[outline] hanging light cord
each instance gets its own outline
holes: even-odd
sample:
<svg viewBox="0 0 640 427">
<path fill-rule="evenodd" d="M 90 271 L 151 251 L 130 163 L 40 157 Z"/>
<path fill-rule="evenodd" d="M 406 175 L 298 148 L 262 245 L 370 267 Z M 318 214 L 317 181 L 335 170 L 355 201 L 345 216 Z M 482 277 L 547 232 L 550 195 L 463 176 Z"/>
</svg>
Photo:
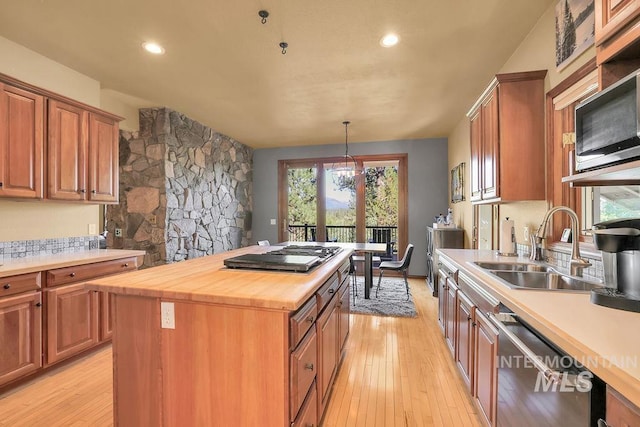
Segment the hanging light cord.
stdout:
<svg viewBox="0 0 640 427">
<path fill-rule="evenodd" d="M 348 167 L 349 154 L 348 153 L 348 126 L 350 123 L 350 121 L 344 121 L 343 124 L 345 127 L 345 167 Z"/>
</svg>

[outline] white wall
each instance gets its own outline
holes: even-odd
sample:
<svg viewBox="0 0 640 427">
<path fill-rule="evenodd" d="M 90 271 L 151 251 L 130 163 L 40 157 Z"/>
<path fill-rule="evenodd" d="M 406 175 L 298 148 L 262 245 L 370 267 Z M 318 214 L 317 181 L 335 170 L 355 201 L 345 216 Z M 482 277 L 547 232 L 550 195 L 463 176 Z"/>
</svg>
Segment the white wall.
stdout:
<svg viewBox="0 0 640 427">
<path fill-rule="evenodd" d="M 447 139 L 421 139 L 417 140 L 391 141 L 350 144 L 349 153 L 355 155 L 408 153 L 408 229 L 409 243 L 413 243 L 415 247 L 409 271 L 411 275 L 426 276 L 426 226 L 433 223 L 433 217 L 441 213 L 446 213 L 449 198 L 448 189 L 449 170 L 447 164 Z M 277 218 L 277 176 L 278 160 L 289 159 L 326 157 L 340 155 L 343 145 L 324 145 L 316 146 L 292 147 L 254 150 L 254 167 L 253 174 L 254 206 L 252 228 L 253 240 L 264 240 L 277 241 L 277 225 L 270 225 L 270 219 Z"/>
<path fill-rule="evenodd" d="M 0 200 L 0 241 L 25 240 L 64 237 L 71 237 L 88 235 L 88 224 L 99 224 L 99 205 L 86 205 L 66 203 L 40 202 L 21 202 Z M 23 81 L 49 90 L 96 107 L 100 107 L 100 83 L 88 77 L 4 38 L 0 37 L 0 72 Z"/>
</svg>

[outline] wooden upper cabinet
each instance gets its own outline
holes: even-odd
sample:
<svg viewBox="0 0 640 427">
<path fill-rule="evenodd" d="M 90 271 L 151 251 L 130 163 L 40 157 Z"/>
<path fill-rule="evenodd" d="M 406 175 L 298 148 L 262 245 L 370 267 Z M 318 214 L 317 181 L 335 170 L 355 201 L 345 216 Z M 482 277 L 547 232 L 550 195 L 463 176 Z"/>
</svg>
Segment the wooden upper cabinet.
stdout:
<svg viewBox="0 0 640 427">
<path fill-rule="evenodd" d="M 640 0 L 596 0 L 594 5 L 595 7 L 595 42 L 597 47 L 610 38 L 619 31 L 626 25 L 640 15 Z"/>
<path fill-rule="evenodd" d="M 49 100 L 48 105 L 48 198 L 58 200 L 86 200 L 87 186 L 86 168 L 87 138 L 88 113 L 82 108 L 55 100 Z"/>
<path fill-rule="evenodd" d="M 482 164 L 481 160 L 482 152 L 481 148 L 482 134 L 482 124 L 479 109 L 470 118 L 470 131 L 471 153 L 470 184 L 470 195 L 471 201 L 477 201 L 482 199 L 481 177 L 482 171 Z"/>
<path fill-rule="evenodd" d="M 490 203 L 529 200 L 545 200 L 544 129 L 544 80 L 547 70 L 497 75 L 466 116 L 470 117 L 471 171 L 471 200 L 475 203 Z"/>
<path fill-rule="evenodd" d="M 89 188 L 90 188 L 88 197 L 90 201 L 103 202 L 118 202 L 118 141 L 119 137 L 118 126 L 118 122 L 112 118 L 94 113 L 90 113 L 89 118 L 89 166 L 88 170 Z"/>
<path fill-rule="evenodd" d="M 0 82 L 0 197 L 39 199 L 43 197 L 44 107 L 44 97 Z"/>
<path fill-rule="evenodd" d="M 496 86 L 483 102 L 481 107 L 482 129 L 482 137 L 483 161 L 481 173 L 482 181 L 482 198 L 485 199 L 495 198 L 499 196 L 498 179 L 499 170 L 498 166 L 499 158 L 499 137 L 498 88 Z"/>
<path fill-rule="evenodd" d="M 118 203 L 118 152 L 119 134 L 118 123 L 121 118 L 96 108 L 0 74 L 0 197 L 43 199 L 100 203 Z M 45 173 L 45 157 L 47 169 Z"/>
</svg>

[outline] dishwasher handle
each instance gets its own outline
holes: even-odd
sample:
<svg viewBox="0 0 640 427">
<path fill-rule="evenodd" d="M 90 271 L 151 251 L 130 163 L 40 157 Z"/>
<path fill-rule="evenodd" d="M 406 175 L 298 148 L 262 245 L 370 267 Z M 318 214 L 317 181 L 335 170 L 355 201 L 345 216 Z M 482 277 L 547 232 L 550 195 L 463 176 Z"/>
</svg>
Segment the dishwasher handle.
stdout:
<svg viewBox="0 0 640 427">
<path fill-rule="evenodd" d="M 561 378 L 561 372 L 552 369 L 546 364 L 525 344 L 514 334 L 507 328 L 505 324 L 496 317 L 494 313 L 489 313 L 489 319 L 499 330 L 499 332 L 512 342 L 515 347 L 528 359 L 529 359 L 536 369 L 542 373 L 548 381 L 555 383 L 559 383 Z"/>
</svg>

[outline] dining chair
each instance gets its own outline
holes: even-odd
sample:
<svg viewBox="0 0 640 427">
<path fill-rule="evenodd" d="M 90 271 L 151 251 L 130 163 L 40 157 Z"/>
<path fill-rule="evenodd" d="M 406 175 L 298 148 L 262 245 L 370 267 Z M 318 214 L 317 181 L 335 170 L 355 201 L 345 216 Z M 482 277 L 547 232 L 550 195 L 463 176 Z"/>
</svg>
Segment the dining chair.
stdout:
<svg viewBox="0 0 640 427">
<path fill-rule="evenodd" d="M 407 299 L 409 299 L 409 287 L 407 277 L 407 271 L 410 263 L 413 250 L 414 246 L 413 244 L 409 244 L 406 249 L 404 255 L 402 259 L 398 261 L 382 261 L 378 267 L 379 271 L 379 278 L 376 290 L 376 299 L 378 296 L 378 292 L 380 288 L 381 281 L 385 270 L 402 272 L 406 288 L 407 294 Z"/>
<path fill-rule="evenodd" d="M 260 246 L 270 246 L 270 244 L 269 240 L 260 240 L 256 243 Z"/>
<path fill-rule="evenodd" d="M 352 283 L 352 294 L 354 306 L 356 303 L 356 299 L 358 295 L 357 292 L 356 266 L 353 258 L 353 254 L 349 258 L 350 265 L 349 269 L 349 273 Z"/>
</svg>

